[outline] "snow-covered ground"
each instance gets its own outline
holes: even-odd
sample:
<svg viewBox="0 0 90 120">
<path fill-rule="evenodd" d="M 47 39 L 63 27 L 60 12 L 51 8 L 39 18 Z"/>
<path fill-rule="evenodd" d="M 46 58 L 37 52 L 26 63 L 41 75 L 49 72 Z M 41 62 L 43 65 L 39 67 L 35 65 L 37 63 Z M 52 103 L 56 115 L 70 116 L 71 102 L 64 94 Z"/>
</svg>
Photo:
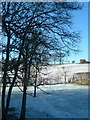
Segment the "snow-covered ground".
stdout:
<svg viewBox="0 0 90 120">
<path fill-rule="evenodd" d="M 56 85 L 48 85 L 40 86 L 40 88 L 44 90 L 47 93 L 45 93 L 39 89 L 37 89 L 37 97 L 35 98 L 29 95 L 27 95 L 27 103 L 26 108 L 27 106 L 26 113 L 26 118 L 88 118 L 88 86 L 85 86 L 81 85 L 81 86 L 73 84 L 60 84 Z M 12 114 L 15 112 L 16 116 L 19 116 L 20 112 L 21 104 L 22 94 L 18 88 L 16 87 L 15 86 L 13 90 L 12 99 L 10 105 L 10 107 L 15 107 L 15 110 Z M 33 87 L 30 87 L 27 89 L 28 93 L 33 93 Z"/>
</svg>

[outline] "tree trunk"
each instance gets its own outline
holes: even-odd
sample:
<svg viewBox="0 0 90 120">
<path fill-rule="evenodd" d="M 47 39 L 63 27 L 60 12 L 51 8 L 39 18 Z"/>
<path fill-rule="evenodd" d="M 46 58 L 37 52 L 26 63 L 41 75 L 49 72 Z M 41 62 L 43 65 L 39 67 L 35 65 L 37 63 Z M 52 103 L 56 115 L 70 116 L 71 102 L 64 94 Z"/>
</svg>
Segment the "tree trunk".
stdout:
<svg viewBox="0 0 90 120">
<path fill-rule="evenodd" d="M 37 81 L 37 65 L 36 67 L 36 71 L 35 80 L 34 91 L 34 97 L 36 97 L 36 93 Z"/>
<path fill-rule="evenodd" d="M 21 51 L 20 51 L 18 59 L 17 64 L 15 71 L 15 74 L 12 82 L 8 92 L 6 103 L 6 107 L 4 113 L 4 117 L 3 115 L 4 119 L 1 120 L 6 120 L 6 118 L 7 116 L 10 103 L 11 95 L 12 90 L 17 76 L 19 64 L 21 58 L 23 43 L 24 45 L 24 40 L 21 47 Z"/>
<path fill-rule="evenodd" d="M 6 119 L 5 112 L 5 96 L 6 88 L 6 84 L 7 80 L 6 79 L 8 67 L 9 57 L 9 53 L 10 39 L 10 35 L 8 35 L 7 44 L 6 58 L 5 65 L 4 66 L 4 70 L 3 81 L 2 94 L 2 120 L 5 120 Z"/>
<path fill-rule="evenodd" d="M 10 87 L 9 90 L 7 98 L 6 103 L 5 113 L 4 113 L 7 118 L 7 116 L 10 103 L 11 95 L 14 84 L 16 79 L 17 73 L 16 71 L 16 74 L 13 80 L 13 82 L 12 82 Z"/>
<path fill-rule="evenodd" d="M 25 116 L 26 108 L 26 92 L 27 88 L 25 84 L 24 86 L 23 93 L 22 104 L 20 117 L 20 120 L 25 120 Z"/>
<path fill-rule="evenodd" d="M 36 79 L 35 77 L 35 81 L 34 92 L 34 97 L 36 97 L 36 82 L 37 84 Z"/>
<path fill-rule="evenodd" d="M 2 120 L 6 120 L 6 117 L 4 113 L 5 113 L 5 95 L 6 87 L 6 83 L 3 83 L 3 87 L 2 94 Z"/>
<path fill-rule="evenodd" d="M 20 120 L 25 120 L 25 116 L 26 108 L 26 93 L 28 82 L 28 48 L 26 44 L 25 48 L 26 52 L 26 56 L 24 56 L 24 60 L 25 64 L 24 62 L 25 69 L 25 73 L 24 82 L 23 81 L 24 85 L 23 92 L 22 104 L 20 116 Z"/>
<path fill-rule="evenodd" d="M 66 71 L 65 73 L 65 85 L 66 83 Z"/>
</svg>

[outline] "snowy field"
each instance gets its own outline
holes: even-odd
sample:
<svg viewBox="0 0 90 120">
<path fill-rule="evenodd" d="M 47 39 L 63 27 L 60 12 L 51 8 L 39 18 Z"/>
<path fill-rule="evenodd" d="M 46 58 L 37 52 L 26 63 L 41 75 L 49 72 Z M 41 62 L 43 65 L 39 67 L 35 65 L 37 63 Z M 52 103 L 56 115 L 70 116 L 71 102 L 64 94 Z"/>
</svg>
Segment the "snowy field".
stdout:
<svg viewBox="0 0 90 120">
<path fill-rule="evenodd" d="M 35 98 L 29 95 L 27 95 L 26 116 L 26 118 L 88 118 L 88 86 L 86 86 L 80 85 L 82 86 L 71 84 L 59 84 L 57 85 L 48 85 L 40 86 L 40 88 L 44 90 L 47 93 L 45 93 L 39 89 L 37 89 L 37 97 Z M 15 111 L 14 111 L 9 114 L 16 114 L 14 115 L 19 116 L 21 107 L 22 92 L 21 94 L 20 90 L 16 87 L 15 86 L 13 90 L 12 99 L 10 105 L 10 107 L 15 107 Z M 33 93 L 33 87 L 29 87 L 31 88 L 28 88 L 28 94 L 31 93 Z"/>
</svg>

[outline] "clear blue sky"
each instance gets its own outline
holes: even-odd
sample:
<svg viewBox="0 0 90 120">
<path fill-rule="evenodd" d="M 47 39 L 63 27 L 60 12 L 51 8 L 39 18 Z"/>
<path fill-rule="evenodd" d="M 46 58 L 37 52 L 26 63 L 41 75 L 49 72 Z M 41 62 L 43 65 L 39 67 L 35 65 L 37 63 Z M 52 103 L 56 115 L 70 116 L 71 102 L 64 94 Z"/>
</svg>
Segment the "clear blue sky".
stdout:
<svg viewBox="0 0 90 120">
<path fill-rule="evenodd" d="M 75 12 L 74 13 L 73 20 L 74 24 L 73 28 L 74 27 L 76 31 L 80 31 L 81 35 L 81 42 L 79 46 L 79 49 L 82 51 L 80 53 L 76 54 L 76 55 L 72 53 L 69 58 L 68 58 L 71 63 L 74 59 L 76 61 L 74 62 L 79 62 L 80 59 L 84 59 L 88 60 L 88 2 L 84 2 L 84 5 L 82 10 L 79 10 Z"/>
<path fill-rule="evenodd" d="M 80 31 L 81 33 L 81 44 L 80 42 L 79 47 L 81 51 L 81 52 L 77 54 L 76 55 L 72 53 L 67 59 L 71 62 L 70 63 L 74 60 L 77 64 L 80 60 L 80 59 L 84 59 L 88 60 L 88 2 L 84 2 L 84 5 L 82 9 L 83 10 L 73 11 L 73 19 L 74 25 L 73 26 L 76 31 Z"/>
</svg>

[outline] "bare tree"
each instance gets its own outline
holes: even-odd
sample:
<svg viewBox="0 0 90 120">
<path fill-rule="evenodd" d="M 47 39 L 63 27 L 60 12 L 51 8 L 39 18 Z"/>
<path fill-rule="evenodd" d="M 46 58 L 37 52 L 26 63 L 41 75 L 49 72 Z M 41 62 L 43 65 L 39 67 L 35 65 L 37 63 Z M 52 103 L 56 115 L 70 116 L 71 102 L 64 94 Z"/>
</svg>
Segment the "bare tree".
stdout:
<svg viewBox="0 0 90 120">
<path fill-rule="evenodd" d="M 21 29 L 19 28 L 20 26 L 15 27 L 15 25 L 14 25 L 17 19 L 18 19 L 19 24 L 20 24 L 19 19 L 20 19 L 19 16 L 16 20 L 15 15 L 17 16 L 17 11 L 18 13 L 18 17 L 21 11 L 20 3 L 16 6 L 16 3 L 13 3 L 13 4 L 9 2 L 8 3 L 4 2 L 3 4 L 2 2 L 2 7 L 3 11 L 2 16 L 2 27 L 4 35 L 4 37 L 5 35 L 7 39 L 7 43 L 6 47 L 5 52 L 6 53 L 2 52 L 6 55 L 4 67 L 3 82 L 2 98 L 2 119 L 4 119 L 5 120 L 7 115 L 9 105 L 10 101 L 11 93 L 13 87 L 17 76 L 19 64 L 21 58 L 21 54 L 23 49 L 24 41 L 22 41 L 22 36 L 20 34 Z M 17 47 L 16 48 L 18 40 L 17 39 L 13 39 L 13 37 L 11 36 L 14 36 L 20 40 L 21 38 L 21 42 L 18 43 L 22 45 L 18 46 L 20 47 L 20 51 L 19 48 L 17 52 L 19 53 L 17 60 L 18 58 L 17 63 L 17 65 L 15 67 L 15 73 L 10 87 L 9 90 L 6 102 L 6 109 L 5 106 L 5 93 L 7 81 L 7 77 L 6 79 L 8 68 L 10 64 L 7 63 L 9 63 L 10 55 L 11 42 L 12 40 L 15 42 L 13 43 L 12 41 L 12 44 L 13 48 L 11 49 L 13 52 L 13 53 L 16 51 L 13 51 L 14 48 L 14 50 L 18 48 Z M 17 10 L 13 11 L 15 8 L 16 7 L 16 9 Z M 13 44 L 15 43 L 16 45 Z M 13 20 L 13 24 L 12 22 Z M 19 35 L 18 33 L 19 32 Z"/>
<path fill-rule="evenodd" d="M 67 76 L 69 71 L 66 69 L 67 68 L 63 66 L 62 68 L 64 73 L 64 77 L 65 85 L 67 82 Z"/>
<path fill-rule="evenodd" d="M 41 54 L 46 52 L 46 48 L 47 49 L 47 53 L 49 56 L 52 52 L 60 53 L 61 48 L 63 48 L 62 51 L 63 53 L 65 50 L 66 54 L 68 50 L 78 51 L 77 48 L 80 38 L 79 32 L 71 31 L 72 23 L 72 15 L 71 17 L 72 11 L 76 10 L 81 9 L 81 5 L 77 3 L 63 3 L 65 2 L 59 3 L 42 3 L 27 2 L 21 3 L 3 2 L 2 5 L 3 10 L 2 17 L 2 25 L 4 36 L 6 36 L 7 40 L 7 44 L 3 46 L 7 49 L 3 49 L 5 50 L 6 59 L 5 57 L 4 69 L 3 80 L 2 100 L 2 112 L 3 110 L 2 119 L 6 120 L 7 115 L 10 102 L 11 94 L 14 85 L 17 77 L 21 59 L 23 60 L 23 74 L 24 72 L 23 84 L 24 88 L 23 93 L 22 106 L 20 118 L 24 120 L 25 119 L 26 103 L 26 96 L 27 84 L 29 80 L 30 68 L 30 67 L 33 62 L 34 58 L 34 56 L 40 56 L 42 62 L 44 54 Z M 5 97 L 7 78 L 7 74 L 8 68 L 10 65 L 9 63 L 11 54 L 11 57 L 14 52 L 16 56 L 17 54 L 17 64 L 14 69 L 15 71 L 14 76 L 10 85 L 9 90 L 6 101 L 6 107 L 5 104 Z M 37 50 L 42 48 L 44 49 L 37 54 Z M 26 41 L 28 41 L 28 45 L 27 44 L 25 48 Z M 28 53 L 26 51 L 28 46 Z"/>
</svg>

